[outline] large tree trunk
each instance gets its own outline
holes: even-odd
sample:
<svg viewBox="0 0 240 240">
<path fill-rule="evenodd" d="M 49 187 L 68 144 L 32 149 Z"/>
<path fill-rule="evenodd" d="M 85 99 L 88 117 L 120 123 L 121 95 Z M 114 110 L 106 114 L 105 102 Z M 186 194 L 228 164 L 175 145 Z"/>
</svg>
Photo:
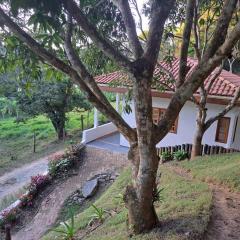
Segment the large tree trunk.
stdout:
<svg viewBox="0 0 240 240">
<path fill-rule="evenodd" d="M 159 160 L 155 146 L 146 146 L 141 148 L 141 150 L 137 147 L 134 148 L 134 151 L 130 149 L 129 160 L 133 163 L 133 184 L 128 186 L 124 195 L 124 199 L 126 206 L 128 209 L 128 222 L 129 228 L 133 233 L 137 234 L 145 232 L 150 230 L 155 227 L 158 223 L 158 218 L 155 211 L 154 206 L 154 194 L 156 187 L 156 178 Z M 138 151 L 135 150 L 138 149 Z"/>
<path fill-rule="evenodd" d="M 52 117 L 51 116 L 51 121 L 57 134 L 58 140 L 63 140 L 66 135 L 65 128 L 65 114 L 59 114 L 59 115 Z"/>
<path fill-rule="evenodd" d="M 135 111 L 137 132 L 137 142 L 131 144 L 129 155 L 128 155 L 133 165 L 133 184 L 128 186 L 124 197 L 125 203 L 129 211 L 128 219 L 130 228 L 135 234 L 137 234 L 148 231 L 155 227 L 158 223 L 158 219 L 154 207 L 154 193 L 156 189 L 156 178 L 159 160 L 155 144 L 155 133 L 152 118 L 152 106 L 151 83 L 152 75 L 147 73 L 152 72 L 147 63 L 148 62 L 142 62 L 136 66 L 133 79 L 133 91 Z"/>
<path fill-rule="evenodd" d="M 203 137 L 205 130 L 204 132 L 204 128 L 203 124 L 197 124 L 197 128 L 194 138 L 192 150 L 191 155 L 191 159 L 196 158 L 194 157 L 201 156 L 202 154 L 202 141 Z"/>
</svg>

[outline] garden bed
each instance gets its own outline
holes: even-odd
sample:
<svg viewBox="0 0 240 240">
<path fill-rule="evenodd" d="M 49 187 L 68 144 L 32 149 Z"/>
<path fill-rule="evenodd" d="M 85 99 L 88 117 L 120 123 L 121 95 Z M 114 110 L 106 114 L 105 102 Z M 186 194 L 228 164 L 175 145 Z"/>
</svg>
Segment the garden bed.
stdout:
<svg viewBox="0 0 240 240">
<path fill-rule="evenodd" d="M 84 147 L 83 145 L 77 145 L 70 148 L 62 155 L 57 155 L 52 158 L 49 162 L 49 166 L 48 170 L 45 174 L 41 175 L 33 176 L 26 192 L 17 200 L 7 208 L 0 212 L 0 226 L 2 230 L 1 232 L 0 239 L 5 235 L 5 226 L 11 226 L 11 231 L 15 232 L 27 224 L 34 216 L 36 214 L 41 203 L 56 186 L 77 172 L 76 171 L 81 163 L 81 154 Z"/>
</svg>

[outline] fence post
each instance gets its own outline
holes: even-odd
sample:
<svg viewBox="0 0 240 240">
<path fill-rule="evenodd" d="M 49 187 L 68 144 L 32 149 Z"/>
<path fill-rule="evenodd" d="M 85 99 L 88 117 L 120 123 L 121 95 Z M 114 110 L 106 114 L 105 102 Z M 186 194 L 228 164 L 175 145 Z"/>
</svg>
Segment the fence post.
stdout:
<svg viewBox="0 0 240 240">
<path fill-rule="evenodd" d="M 5 240 L 11 240 L 11 236 L 10 225 L 6 225 L 5 227 L 5 231 L 6 235 Z"/>
<path fill-rule="evenodd" d="M 34 130 L 33 139 L 33 153 L 36 153 L 36 133 Z"/>
<path fill-rule="evenodd" d="M 81 129 L 83 133 L 84 127 L 84 119 L 82 114 L 81 117 Z"/>
<path fill-rule="evenodd" d="M 87 113 L 87 128 L 89 128 L 89 118 L 90 110 L 88 110 Z"/>
</svg>

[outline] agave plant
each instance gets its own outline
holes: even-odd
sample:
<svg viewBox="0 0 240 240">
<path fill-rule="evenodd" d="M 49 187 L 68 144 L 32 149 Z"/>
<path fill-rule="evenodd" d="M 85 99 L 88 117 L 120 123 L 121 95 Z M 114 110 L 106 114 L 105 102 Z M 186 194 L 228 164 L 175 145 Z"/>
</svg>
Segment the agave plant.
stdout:
<svg viewBox="0 0 240 240">
<path fill-rule="evenodd" d="M 56 229 L 52 230 L 53 232 L 60 233 L 61 237 L 63 237 L 63 239 L 68 240 L 74 240 L 75 230 L 76 232 L 75 228 L 74 219 L 74 213 L 72 209 L 70 211 L 70 221 L 69 223 L 65 221 L 66 222 L 62 222 L 59 224 L 63 227 L 60 229 Z"/>
<path fill-rule="evenodd" d="M 95 205 L 93 203 L 92 206 L 94 209 L 94 214 L 92 215 L 92 219 L 96 219 L 100 221 L 101 222 L 105 221 L 104 220 L 104 216 L 105 210 L 104 212 L 103 208 L 99 208 Z"/>
</svg>

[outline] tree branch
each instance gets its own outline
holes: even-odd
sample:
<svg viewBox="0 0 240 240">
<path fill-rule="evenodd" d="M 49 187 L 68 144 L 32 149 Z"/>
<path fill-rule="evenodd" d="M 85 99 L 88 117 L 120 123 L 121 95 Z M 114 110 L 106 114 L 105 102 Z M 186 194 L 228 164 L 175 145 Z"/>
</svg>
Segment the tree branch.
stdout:
<svg viewBox="0 0 240 240">
<path fill-rule="evenodd" d="M 75 83 L 79 85 L 82 90 L 87 94 L 86 96 L 88 100 L 104 114 L 116 125 L 121 133 L 130 141 L 136 141 L 136 132 L 131 128 L 123 121 L 122 122 L 121 117 L 116 119 L 115 114 L 108 109 L 95 95 L 91 90 L 85 83 L 81 77 L 79 77 L 78 73 L 71 67 L 51 53 L 44 48 L 38 43 L 29 35 L 24 31 L 6 15 L 0 7 L 0 24 L 6 26 L 23 42 L 37 55 L 43 59 L 48 62 L 57 69 L 61 71 L 70 76 Z"/>
<path fill-rule="evenodd" d="M 182 85 L 175 93 L 172 98 L 166 111 L 164 116 L 160 122 L 156 130 L 156 144 L 167 134 L 169 130 L 172 126 L 179 113 L 186 101 L 190 99 L 210 73 L 219 65 L 220 65 L 223 59 L 228 56 L 231 51 L 233 47 L 240 38 L 240 21 L 231 32 L 228 37 L 219 49 L 215 53 L 213 57 L 207 61 L 202 60 L 196 67 L 194 71 L 189 75 L 187 80 Z"/>
<path fill-rule="evenodd" d="M 125 25 L 129 41 L 130 45 L 133 50 L 135 58 L 136 59 L 140 58 L 143 54 L 143 49 L 137 35 L 136 29 L 136 25 L 132 14 L 128 0 L 113 0 L 114 4 L 118 7 L 122 15 Z"/>
<path fill-rule="evenodd" d="M 76 3 L 72 0 L 63 0 L 63 3 L 68 12 L 75 19 L 78 24 L 91 39 L 97 47 L 101 50 L 109 57 L 115 61 L 118 65 L 127 69 L 129 69 L 131 64 L 131 63 L 127 57 L 125 56 L 114 47 L 110 42 L 100 35 L 95 26 L 94 26 L 90 23 Z"/>
<path fill-rule="evenodd" d="M 196 0 L 188 0 L 187 3 L 186 16 L 185 20 L 185 24 L 183 34 L 183 39 L 181 47 L 180 59 L 179 68 L 179 75 L 178 80 L 176 84 L 176 87 L 179 88 L 183 83 L 185 79 L 187 72 L 187 66 L 188 50 L 190 42 L 191 33 L 193 22 L 194 15 L 194 11 L 196 4 Z"/>
<path fill-rule="evenodd" d="M 91 74 L 89 73 L 80 59 L 77 55 L 72 45 L 71 39 L 72 37 L 72 27 L 71 16 L 69 16 L 68 19 L 67 27 L 65 37 L 65 50 L 67 54 L 68 58 L 76 72 L 77 72 L 84 81 L 89 88 L 96 96 L 101 103 L 105 105 L 106 109 L 110 112 L 111 112 L 112 118 L 111 116 L 112 121 L 115 125 L 121 129 L 124 125 L 124 128 L 128 129 L 129 134 L 130 133 L 134 131 L 122 118 L 109 102 L 105 96 L 99 88 L 95 80 Z"/>
<path fill-rule="evenodd" d="M 176 1 L 177 0 L 161 0 L 163 1 L 156 0 L 152 0 L 152 5 L 151 9 L 152 9 L 149 33 L 148 39 L 144 56 L 144 58 L 148 60 L 151 65 L 153 66 L 153 70 L 158 58 L 161 42 L 164 29 L 165 22 L 169 15 L 171 9 L 174 5 Z"/>
<path fill-rule="evenodd" d="M 224 110 L 214 117 L 211 118 L 207 120 L 204 126 L 205 131 L 216 121 L 227 114 L 227 113 L 235 107 L 240 97 L 240 89 L 239 87 L 236 91 L 234 96 L 230 103 L 228 104 Z"/>
<path fill-rule="evenodd" d="M 223 67 L 223 63 L 217 70 L 218 71 L 214 72 L 214 74 L 211 78 L 208 86 L 206 90 L 206 94 L 209 94 L 210 90 L 211 90 L 212 86 L 215 81 L 220 75 L 222 71 Z"/>
<path fill-rule="evenodd" d="M 196 0 L 196 5 L 194 11 L 194 17 L 193 26 L 194 36 L 195 42 L 194 47 L 196 55 L 196 56 L 199 62 L 201 59 L 201 55 L 200 48 L 201 42 L 200 35 L 198 30 L 198 26 L 199 12 L 198 13 L 199 2 L 200 1 Z"/>
<path fill-rule="evenodd" d="M 142 40 L 145 41 L 147 41 L 147 37 L 144 31 L 143 26 L 143 22 L 141 14 L 139 9 L 138 4 L 136 0 L 132 0 L 132 2 L 139 18 L 139 25 L 141 32 L 143 36 Z"/>
</svg>

